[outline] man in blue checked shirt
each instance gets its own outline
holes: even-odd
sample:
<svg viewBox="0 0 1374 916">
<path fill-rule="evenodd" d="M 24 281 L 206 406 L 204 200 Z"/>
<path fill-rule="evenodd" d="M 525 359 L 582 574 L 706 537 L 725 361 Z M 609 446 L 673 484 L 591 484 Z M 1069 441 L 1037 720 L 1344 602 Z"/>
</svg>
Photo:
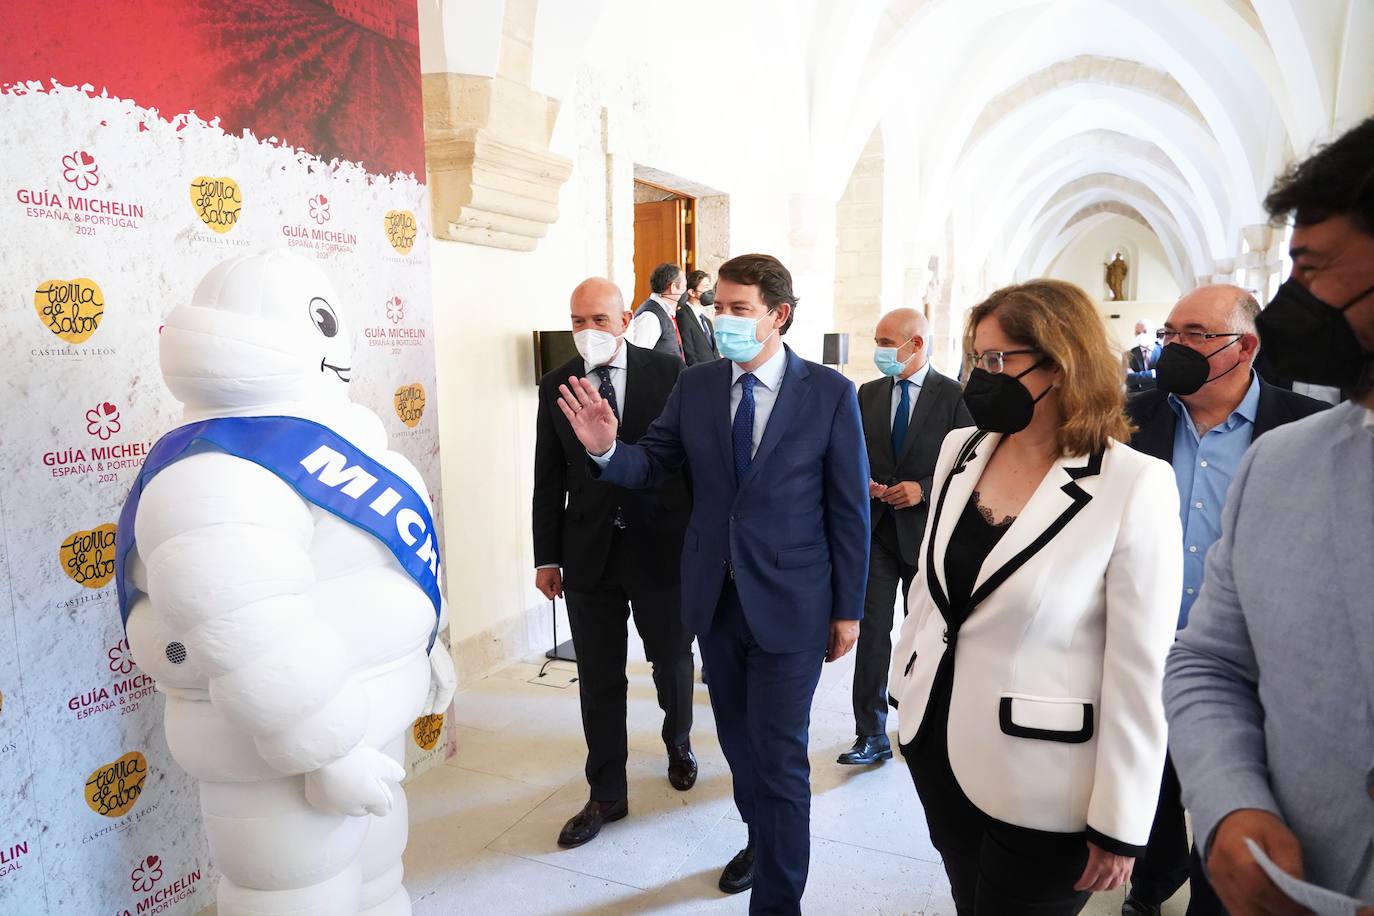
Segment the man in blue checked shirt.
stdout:
<svg viewBox="0 0 1374 916">
<path fill-rule="evenodd" d="M 1229 485 L 1253 439 L 1276 427 L 1302 418 L 1330 405 L 1267 384 L 1252 370 L 1259 343 L 1255 321 L 1260 306 L 1249 292 L 1237 286 L 1213 285 L 1200 288 L 1183 297 L 1172 310 L 1160 335 L 1164 347 L 1156 367 L 1158 389 L 1139 394 L 1128 403 L 1128 412 L 1138 429 L 1130 444 L 1138 450 L 1171 463 L 1178 483 L 1184 538 L 1184 587 L 1180 602 L 1179 629 L 1183 628 L 1202 585 L 1206 551 L 1220 536 L 1222 510 Z M 1196 853 L 1190 854 L 1178 777 L 1171 761 L 1167 761 L 1154 825 L 1145 856 L 1136 861 L 1130 892 L 1122 909 L 1123 916 L 1157 916 L 1163 902 L 1191 879 L 1190 916 L 1222 916 L 1225 912 L 1208 883 Z"/>
</svg>

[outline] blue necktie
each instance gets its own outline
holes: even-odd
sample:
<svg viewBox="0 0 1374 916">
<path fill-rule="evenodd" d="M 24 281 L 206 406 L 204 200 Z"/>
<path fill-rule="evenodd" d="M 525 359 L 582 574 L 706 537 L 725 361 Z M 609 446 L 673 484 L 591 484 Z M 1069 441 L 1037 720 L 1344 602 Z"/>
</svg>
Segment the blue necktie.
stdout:
<svg viewBox="0 0 1374 916">
<path fill-rule="evenodd" d="M 754 389 L 756 378 L 751 372 L 741 376 L 742 395 L 734 417 L 732 433 L 734 459 L 737 482 L 742 481 L 752 461 L 753 436 L 755 412 Z"/>
<path fill-rule="evenodd" d="M 903 445 L 908 428 L 910 408 L 909 389 L 912 383 L 908 380 L 901 380 L 897 383 L 900 388 L 900 399 L 892 429 L 892 439 L 894 457 L 900 457 Z"/>
<path fill-rule="evenodd" d="M 602 398 L 608 401 L 617 419 L 620 419 L 619 407 L 611 377 L 610 367 L 602 366 L 595 369 L 600 379 L 599 393 Z"/>
</svg>

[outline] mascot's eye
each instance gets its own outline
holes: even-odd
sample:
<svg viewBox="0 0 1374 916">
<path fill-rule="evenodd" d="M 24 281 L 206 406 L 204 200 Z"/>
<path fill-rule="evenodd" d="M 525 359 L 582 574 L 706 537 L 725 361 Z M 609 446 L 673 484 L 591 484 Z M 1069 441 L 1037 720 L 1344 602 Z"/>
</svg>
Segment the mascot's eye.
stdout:
<svg viewBox="0 0 1374 916">
<path fill-rule="evenodd" d="M 334 338 L 338 332 L 339 323 L 336 315 L 331 305 L 324 298 L 316 297 L 310 301 L 309 308 L 312 321 L 323 336 L 327 338 Z"/>
</svg>

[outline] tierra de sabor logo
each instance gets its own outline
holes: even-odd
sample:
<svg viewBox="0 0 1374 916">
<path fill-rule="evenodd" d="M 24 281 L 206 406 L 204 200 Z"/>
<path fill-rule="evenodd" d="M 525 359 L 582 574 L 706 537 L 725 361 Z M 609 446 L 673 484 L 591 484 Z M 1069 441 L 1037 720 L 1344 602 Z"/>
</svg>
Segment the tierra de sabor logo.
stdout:
<svg viewBox="0 0 1374 916">
<path fill-rule="evenodd" d="M 413 247 L 417 232 L 417 223 L 413 212 L 406 210 L 388 210 L 384 217 L 384 228 L 388 241 L 395 250 L 402 255 L 408 255 Z"/>
<path fill-rule="evenodd" d="M 35 288 L 34 305 L 40 321 L 55 336 L 70 344 L 83 344 L 98 330 L 105 313 L 105 298 L 98 283 L 91 278 L 82 277 L 73 279 L 53 279 L 42 282 Z"/>
<path fill-rule="evenodd" d="M 218 234 L 225 234 L 232 230 L 237 223 L 243 204 L 242 192 L 236 181 L 229 177 L 215 177 L 199 176 L 191 182 L 189 189 L 191 203 L 198 217 L 205 225 Z"/>
<path fill-rule="evenodd" d="M 418 383 L 412 383 L 399 387 L 394 394 L 394 408 L 399 419 L 409 428 L 415 428 L 422 419 L 426 401 L 425 391 L 422 385 Z"/>
<path fill-rule="evenodd" d="M 412 737 L 418 747 L 426 751 L 432 750 L 437 744 L 443 728 L 444 714 L 440 713 L 421 717 L 415 720 L 412 729 Z"/>
<path fill-rule="evenodd" d="M 65 538 L 59 549 L 59 558 L 63 571 L 74 581 L 87 588 L 98 589 L 108 584 L 114 577 L 116 524 L 106 523 L 89 530 L 77 531 Z"/>
<path fill-rule="evenodd" d="M 102 764 L 93 771 L 85 782 L 84 795 L 88 807 L 97 814 L 111 818 L 119 818 L 133 809 L 141 795 L 148 772 L 148 762 L 141 752 L 132 751 L 111 762 Z"/>
</svg>

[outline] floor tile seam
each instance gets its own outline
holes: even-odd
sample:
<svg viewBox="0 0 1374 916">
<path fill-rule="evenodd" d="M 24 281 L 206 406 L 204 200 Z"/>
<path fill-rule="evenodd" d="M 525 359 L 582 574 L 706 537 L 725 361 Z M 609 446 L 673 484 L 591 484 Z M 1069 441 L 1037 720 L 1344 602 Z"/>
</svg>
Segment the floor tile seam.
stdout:
<svg viewBox="0 0 1374 916">
<path fill-rule="evenodd" d="M 891 849 L 873 846 L 869 846 L 820 834 L 813 831 L 811 835 L 811 839 L 820 839 L 827 842 L 869 852 L 875 852 L 925 864 L 934 864 L 938 865 L 942 863 L 942 859 L 937 856 L 934 860 L 895 851 Z"/>
</svg>

